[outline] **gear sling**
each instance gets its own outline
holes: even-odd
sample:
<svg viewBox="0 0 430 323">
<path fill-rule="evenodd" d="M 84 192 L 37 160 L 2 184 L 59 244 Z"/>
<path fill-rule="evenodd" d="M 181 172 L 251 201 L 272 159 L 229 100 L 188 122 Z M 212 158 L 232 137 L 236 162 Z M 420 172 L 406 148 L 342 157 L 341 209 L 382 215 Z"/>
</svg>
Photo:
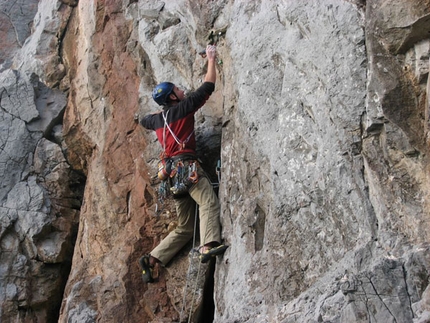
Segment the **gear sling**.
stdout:
<svg viewBox="0 0 430 323">
<path fill-rule="evenodd" d="M 184 149 L 186 144 L 194 133 L 194 128 L 192 131 L 184 141 L 181 141 L 174 133 L 168 123 L 167 118 L 170 110 L 168 110 L 165 115 L 163 111 L 162 114 L 164 122 L 163 135 L 163 143 L 162 141 L 163 150 L 158 167 L 158 178 L 163 181 L 164 185 L 169 187 L 163 187 L 164 192 L 168 190 L 175 196 L 180 196 L 186 194 L 192 185 L 198 182 L 199 176 L 197 171 L 199 164 L 195 156 L 191 154 L 187 154 L 170 157 L 166 157 L 166 131 L 168 130 L 178 145 L 180 150 Z"/>
</svg>

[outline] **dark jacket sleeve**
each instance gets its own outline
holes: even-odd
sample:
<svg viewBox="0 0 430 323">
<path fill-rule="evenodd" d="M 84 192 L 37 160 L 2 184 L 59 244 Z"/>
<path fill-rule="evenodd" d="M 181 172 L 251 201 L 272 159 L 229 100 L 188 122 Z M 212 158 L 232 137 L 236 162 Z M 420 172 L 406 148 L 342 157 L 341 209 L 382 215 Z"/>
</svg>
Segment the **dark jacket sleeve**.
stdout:
<svg viewBox="0 0 430 323">
<path fill-rule="evenodd" d="M 183 110 L 181 114 L 186 115 L 196 111 L 204 105 L 210 96 L 213 92 L 215 88 L 215 84 L 210 82 L 205 82 L 195 91 L 190 94 L 187 98 L 178 105 L 178 108 Z"/>
<path fill-rule="evenodd" d="M 154 115 L 150 114 L 143 117 L 140 122 L 143 127 L 150 130 L 155 130 Z"/>
<path fill-rule="evenodd" d="M 205 82 L 195 91 L 190 94 L 182 101 L 178 103 L 170 113 L 169 118 L 169 122 L 175 121 L 197 111 L 197 110 L 203 106 L 213 92 L 215 88 L 214 83 L 209 82 Z M 140 124 L 145 128 L 149 130 L 156 130 L 161 127 L 163 127 L 164 122 L 160 114 L 150 114 L 145 116 L 140 120 Z"/>
</svg>

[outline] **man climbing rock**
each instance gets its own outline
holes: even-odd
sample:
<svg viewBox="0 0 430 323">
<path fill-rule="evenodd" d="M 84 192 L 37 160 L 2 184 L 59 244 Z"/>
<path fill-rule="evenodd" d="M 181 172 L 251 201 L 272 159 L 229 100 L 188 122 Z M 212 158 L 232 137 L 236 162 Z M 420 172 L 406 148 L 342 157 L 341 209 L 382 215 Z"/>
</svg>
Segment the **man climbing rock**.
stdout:
<svg viewBox="0 0 430 323">
<path fill-rule="evenodd" d="M 202 263 L 208 262 L 211 258 L 224 253 L 227 247 L 221 244 L 220 224 L 219 220 L 220 212 L 219 201 L 207 176 L 200 166 L 195 152 L 196 144 L 194 129 L 194 115 L 206 102 L 214 90 L 216 78 L 216 47 L 208 44 L 206 51 L 208 62 L 207 72 L 204 79 L 204 83 L 194 92 L 185 97 L 184 91 L 180 89 L 172 83 L 168 82 L 161 83 L 154 88 L 152 95 L 156 103 L 163 107 L 162 111 L 145 116 L 140 122 L 143 127 L 150 130 L 154 130 L 163 149 L 158 175 L 162 182 L 173 195 L 178 218 L 178 225 L 159 245 L 148 254 L 140 258 L 139 262 L 142 269 L 143 281 L 148 282 L 153 282 L 152 270 L 157 262 L 165 266 L 193 237 L 194 229 L 196 202 L 199 207 L 200 231 L 200 239 L 201 247 L 199 247 L 200 257 Z"/>
</svg>

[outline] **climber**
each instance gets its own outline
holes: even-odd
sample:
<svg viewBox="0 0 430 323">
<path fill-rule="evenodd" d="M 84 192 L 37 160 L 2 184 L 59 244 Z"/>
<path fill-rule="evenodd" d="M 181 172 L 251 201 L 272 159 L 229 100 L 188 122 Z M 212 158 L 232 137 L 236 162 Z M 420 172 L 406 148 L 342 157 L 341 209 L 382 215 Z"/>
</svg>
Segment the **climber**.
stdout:
<svg viewBox="0 0 430 323">
<path fill-rule="evenodd" d="M 178 219 L 178 226 L 166 237 L 148 254 L 140 258 L 139 262 L 142 269 L 142 277 L 145 282 L 153 282 L 153 269 L 156 264 L 166 265 L 192 238 L 194 233 L 195 212 L 196 202 L 199 207 L 200 231 L 200 262 L 205 263 L 216 256 L 223 254 L 228 247 L 221 244 L 220 221 L 219 223 L 220 209 L 219 202 L 208 177 L 200 166 L 195 152 L 196 144 L 194 129 L 194 115 L 205 103 L 214 90 L 216 78 L 216 46 L 208 45 L 206 49 L 208 65 L 203 84 L 194 92 L 185 97 L 184 91 L 168 81 L 161 83 L 154 88 L 152 95 L 155 102 L 164 108 L 160 111 L 146 116 L 139 122 L 144 128 L 155 131 L 163 150 L 161 155 L 158 175 L 164 184 L 168 184 L 173 195 Z"/>
</svg>

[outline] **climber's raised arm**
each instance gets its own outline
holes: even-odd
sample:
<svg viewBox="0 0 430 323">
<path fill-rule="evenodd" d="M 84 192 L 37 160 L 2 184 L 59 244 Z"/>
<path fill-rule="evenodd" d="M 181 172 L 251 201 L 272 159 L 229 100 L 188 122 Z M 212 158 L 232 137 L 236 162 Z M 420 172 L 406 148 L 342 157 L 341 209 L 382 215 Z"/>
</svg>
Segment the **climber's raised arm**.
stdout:
<svg viewBox="0 0 430 323">
<path fill-rule="evenodd" d="M 208 66 L 206 75 L 204 81 L 206 82 L 210 82 L 215 84 L 216 80 L 216 46 L 212 45 L 208 45 L 206 49 L 206 53 L 208 61 Z"/>
</svg>

